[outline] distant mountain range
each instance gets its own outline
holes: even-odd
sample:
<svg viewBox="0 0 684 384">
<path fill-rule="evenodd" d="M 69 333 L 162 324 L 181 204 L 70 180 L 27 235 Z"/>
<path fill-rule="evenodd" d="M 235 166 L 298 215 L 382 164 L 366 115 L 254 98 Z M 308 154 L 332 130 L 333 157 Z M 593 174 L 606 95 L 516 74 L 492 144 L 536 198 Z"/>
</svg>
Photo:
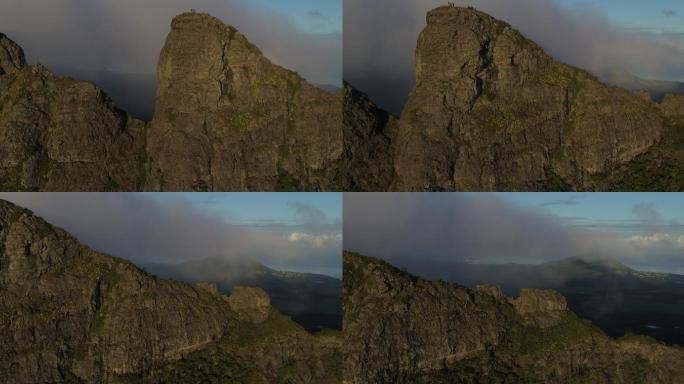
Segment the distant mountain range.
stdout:
<svg viewBox="0 0 684 384">
<path fill-rule="evenodd" d="M 314 332 L 324 329 L 342 329 L 341 298 L 341 280 L 324 275 L 305 273 L 278 271 L 267 267 L 257 261 L 247 258 L 232 259 L 220 257 L 212 257 L 205 259 L 185 262 L 180 264 L 148 264 L 144 266 L 149 272 L 159 276 L 194 284 L 205 282 L 216 284 L 221 293 L 230 294 L 234 286 L 253 286 L 262 288 L 269 294 L 273 307 L 290 316 L 309 331 Z"/>
<path fill-rule="evenodd" d="M 639 271 L 630 268 L 617 261 L 594 258 L 571 258 L 538 265 L 512 264 L 475 264 L 459 263 L 414 261 L 402 263 L 412 272 L 424 277 L 454 282 L 472 287 L 481 284 L 499 285 L 507 295 L 515 296 L 524 288 L 554 289 L 567 297 L 569 308 L 582 317 L 590 320 L 611 336 L 618 337 L 630 332 L 648 335 L 670 344 L 684 345 L 684 276 L 679 275 Z"/>
<path fill-rule="evenodd" d="M 666 94 L 684 94 L 684 82 L 668 81 L 644 79 L 626 71 L 614 69 L 609 70 L 605 70 L 598 72 L 598 77 L 606 83 L 630 90 L 637 91 L 641 90 L 650 93 L 653 101 L 661 101 Z"/>
</svg>

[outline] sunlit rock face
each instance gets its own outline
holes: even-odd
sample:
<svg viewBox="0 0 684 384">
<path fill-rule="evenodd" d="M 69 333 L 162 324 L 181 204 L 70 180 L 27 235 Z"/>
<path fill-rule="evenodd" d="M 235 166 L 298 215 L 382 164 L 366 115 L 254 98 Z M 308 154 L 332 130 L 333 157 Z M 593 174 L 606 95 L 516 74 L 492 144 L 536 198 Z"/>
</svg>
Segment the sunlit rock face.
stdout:
<svg viewBox="0 0 684 384">
<path fill-rule="evenodd" d="M 165 190 L 267 190 L 286 189 L 328 190 L 336 189 L 335 181 L 338 163 L 342 157 L 341 96 L 323 91 L 309 84 L 297 74 L 273 64 L 239 32 L 207 14 L 187 13 L 175 18 L 159 60 L 156 112 L 149 133 L 148 149 L 150 160 L 149 188 Z"/>
<path fill-rule="evenodd" d="M 0 37 L 0 190 L 11 191 L 25 190 L 72 191 L 134 190 L 141 187 L 143 178 L 144 146 L 144 123 L 131 117 L 115 107 L 111 99 L 92 83 L 56 77 L 40 64 L 27 67 L 22 49 L 2 34 Z"/>
<path fill-rule="evenodd" d="M 161 190 L 166 191 L 206 191 L 341 190 L 341 161 L 343 152 L 342 94 L 324 91 L 308 83 L 298 74 L 273 64 L 237 30 L 206 14 L 188 13 L 175 17 L 159 60 L 155 117 L 147 125 L 115 107 L 111 99 L 91 83 L 56 77 L 41 65 L 27 66 L 21 48 L 2 34 L 0 42 L 0 190 L 97 191 Z"/>
<path fill-rule="evenodd" d="M 660 105 L 637 93 L 605 85 L 587 72 L 555 61 L 536 44 L 505 23 L 472 8 L 445 6 L 430 11 L 427 16 L 427 25 L 420 35 L 415 54 L 416 82 L 398 122 L 385 119 L 380 127 L 371 131 L 371 139 L 352 134 L 345 135 L 346 145 L 353 148 L 366 142 L 376 153 L 381 150 L 389 161 L 376 163 L 383 169 L 353 169 L 352 187 L 372 180 L 381 183 L 370 188 L 401 191 L 484 190 L 595 190 L 646 189 L 649 181 L 659 189 L 680 190 L 684 187 L 684 174 L 680 172 L 683 146 L 679 138 L 684 128 L 684 119 L 674 117 L 673 108 L 681 113 L 681 106 L 671 107 L 671 100 Z M 373 108 L 362 115 L 364 98 L 347 91 L 345 101 L 347 131 L 362 131 L 379 114 Z"/>
</svg>

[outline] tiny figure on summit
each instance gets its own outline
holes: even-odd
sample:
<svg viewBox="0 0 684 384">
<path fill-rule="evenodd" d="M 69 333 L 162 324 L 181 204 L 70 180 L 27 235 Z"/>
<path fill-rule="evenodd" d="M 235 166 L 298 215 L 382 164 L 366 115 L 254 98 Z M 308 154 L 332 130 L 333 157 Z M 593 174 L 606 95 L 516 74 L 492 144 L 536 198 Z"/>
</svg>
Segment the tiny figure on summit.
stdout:
<svg viewBox="0 0 684 384">
<path fill-rule="evenodd" d="M 192 8 L 190 10 L 191 13 L 196 13 L 196 9 Z"/>
</svg>

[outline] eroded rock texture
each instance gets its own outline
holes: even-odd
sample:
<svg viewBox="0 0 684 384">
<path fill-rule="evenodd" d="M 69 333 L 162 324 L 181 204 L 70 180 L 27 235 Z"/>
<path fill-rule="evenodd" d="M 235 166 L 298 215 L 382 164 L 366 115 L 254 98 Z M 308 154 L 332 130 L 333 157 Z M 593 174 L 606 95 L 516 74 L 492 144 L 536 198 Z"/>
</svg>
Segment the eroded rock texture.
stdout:
<svg viewBox="0 0 684 384">
<path fill-rule="evenodd" d="M 341 359 L 339 337 L 314 337 L 271 307 L 267 295 L 258 289 L 244 288 L 237 291 L 235 298 L 222 296 L 205 285 L 195 288 L 181 283 L 152 276 L 123 260 L 98 253 L 84 246 L 64 231 L 48 224 L 28 211 L 0 200 L 0 373 L 0 383 L 197 383 L 211 382 L 234 383 L 255 382 L 340 383 L 338 364 Z M 234 308 L 231 302 L 244 303 Z"/>
<path fill-rule="evenodd" d="M 684 177 L 681 173 L 684 124 L 681 118 L 682 108 L 668 96 L 662 104 L 656 104 L 643 95 L 604 85 L 587 72 L 555 61 L 538 46 L 505 23 L 471 8 L 445 6 L 430 11 L 427 16 L 427 26 L 420 35 L 416 51 L 416 84 L 406 104 L 396 129 L 376 130 L 381 138 L 389 133 L 390 149 L 384 152 L 392 159 L 383 165 L 384 180 L 392 179 L 375 189 L 430 191 L 451 190 L 594 190 L 637 189 L 664 189 L 681 190 L 684 186 Z M 353 184 L 361 184 L 358 180 L 377 180 L 377 171 L 357 168 L 350 171 Z M 345 109 L 357 110 L 366 103 L 362 97 L 348 91 L 345 100 Z M 376 142 L 354 135 L 345 135 L 346 147 Z M 345 125 L 365 127 L 369 118 L 345 118 Z M 377 116 L 374 111 L 366 115 Z"/>
<path fill-rule="evenodd" d="M 55 77 L 41 65 L 27 66 L 21 47 L 0 34 L 0 190 L 88 191 L 131 190 L 178 191 L 207 191 L 340 190 L 342 181 L 342 95 L 324 91 L 309 84 L 296 73 L 273 64 L 239 32 L 207 14 L 187 13 L 175 18 L 159 60 L 156 111 L 153 121 L 146 124 L 117 109 L 102 91 L 90 83 Z"/>
<path fill-rule="evenodd" d="M 141 187 L 143 172 L 142 167 L 144 156 L 144 123 L 134 119 L 114 106 L 110 98 L 92 83 L 56 77 L 41 65 L 27 66 L 22 49 L 5 36 L 0 34 L 0 190 L 11 191 L 25 190 L 74 191 L 134 190 Z"/>
<path fill-rule="evenodd" d="M 297 74 L 273 64 L 239 32 L 208 15 L 188 13 L 176 17 L 160 58 L 158 73 L 159 82 L 155 117 L 149 132 L 148 148 L 150 159 L 149 189 L 158 190 L 327 190 L 336 189 L 335 183 L 342 154 L 341 95 L 330 94 L 309 84 Z"/>
<path fill-rule="evenodd" d="M 481 286 L 474 290 L 450 283 L 426 281 L 399 270 L 381 261 L 351 253 L 344 253 L 344 316 L 345 380 L 349 383 L 544 383 L 551 384 L 574 383 L 680 383 L 684 368 L 684 349 L 664 345 L 646 337 L 628 336 L 617 340 L 611 339 L 598 329 L 567 310 L 565 299 L 553 291 L 525 289 L 519 298 L 507 298 L 495 287 Z"/>
</svg>

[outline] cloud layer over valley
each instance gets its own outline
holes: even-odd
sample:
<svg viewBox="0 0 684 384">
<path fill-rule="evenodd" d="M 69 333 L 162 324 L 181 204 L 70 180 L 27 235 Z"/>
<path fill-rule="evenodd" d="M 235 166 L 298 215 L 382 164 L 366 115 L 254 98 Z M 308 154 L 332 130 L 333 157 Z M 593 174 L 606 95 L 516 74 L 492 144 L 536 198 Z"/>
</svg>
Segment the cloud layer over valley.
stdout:
<svg viewBox="0 0 684 384">
<path fill-rule="evenodd" d="M 610 258 L 636 268 L 684 273 L 684 238 L 681 234 L 684 227 L 679 221 L 665 219 L 654 207 L 647 203 L 634 205 L 629 220 L 602 222 L 575 217 L 563 217 L 552 213 L 542 205 L 528 206 L 515 203 L 501 195 L 477 194 L 344 194 L 344 249 L 382 258 L 399 265 L 405 264 L 401 260 L 420 258 L 426 262 L 513 263 L 537 264 L 572 257 Z"/>
</svg>

